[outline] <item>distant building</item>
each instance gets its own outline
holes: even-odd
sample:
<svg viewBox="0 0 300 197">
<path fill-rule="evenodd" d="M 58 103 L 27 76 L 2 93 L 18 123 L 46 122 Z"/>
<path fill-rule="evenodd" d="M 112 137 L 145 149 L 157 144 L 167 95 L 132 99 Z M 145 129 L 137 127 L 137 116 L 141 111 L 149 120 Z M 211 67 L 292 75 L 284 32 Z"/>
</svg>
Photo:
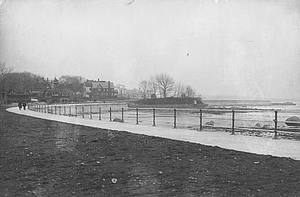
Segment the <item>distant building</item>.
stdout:
<svg viewBox="0 0 300 197">
<path fill-rule="evenodd" d="M 58 79 L 57 78 L 53 78 L 55 79 L 51 82 L 53 83 L 49 83 L 45 91 L 44 89 L 44 93 L 42 96 L 48 104 L 48 102 L 55 103 L 65 103 L 69 101 L 70 99 L 70 95 L 66 87 L 62 84 L 60 84 Z M 42 98 L 38 99 L 41 100 Z"/>
<path fill-rule="evenodd" d="M 64 103 L 69 101 L 70 99 L 70 95 L 67 89 L 64 85 L 59 83 L 58 79 L 54 78 L 54 80 L 53 81 L 45 80 L 39 84 L 41 85 L 35 89 L 30 90 L 26 91 L 16 91 L 4 92 L 0 92 L 0 104 L 5 104 L 21 102 L 26 101 L 24 102 L 29 102 L 33 99 L 36 99 L 41 102 L 54 103 Z"/>
<path fill-rule="evenodd" d="M 96 82 L 96 80 L 87 80 L 84 84 L 84 90 L 83 97 L 88 98 L 93 100 L 97 100 L 106 99 L 116 98 L 117 94 L 117 90 L 116 92 L 113 82 L 107 81 L 100 81 L 99 78 Z"/>
<path fill-rule="evenodd" d="M 145 92 L 139 89 L 135 89 L 137 88 L 133 89 L 124 89 L 122 92 L 122 94 L 119 93 L 118 96 L 123 98 L 140 99 L 148 99 L 153 97 L 153 91 L 151 90 L 146 90 Z M 155 96 L 156 98 L 156 95 Z"/>
<path fill-rule="evenodd" d="M 5 92 L 0 92 L 0 105 L 3 104 L 7 104 L 7 93 Z"/>
<path fill-rule="evenodd" d="M 0 92 L 0 104 L 6 104 L 22 102 L 29 102 L 31 97 L 31 95 L 27 92 L 8 92 L 10 93 L 4 92 Z"/>
<path fill-rule="evenodd" d="M 123 97 L 127 98 L 138 99 L 142 99 L 143 97 L 143 92 L 138 89 L 133 89 L 129 90 L 125 90 L 123 94 Z"/>
<path fill-rule="evenodd" d="M 56 78 L 55 77 L 53 81 L 49 81 L 48 78 L 45 82 L 43 87 L 38 89 L 39 90 L 34 90 L 30 91 L 31 97 L 32 98 L 39 99 L 37 100 L 41 102 L 54 103 L 64 103 L 69 102 L 70 98 L 70 95 L 68 91 L 64 86 L 63 84 L 60 84 L 58 79 Z"/>
</svg>

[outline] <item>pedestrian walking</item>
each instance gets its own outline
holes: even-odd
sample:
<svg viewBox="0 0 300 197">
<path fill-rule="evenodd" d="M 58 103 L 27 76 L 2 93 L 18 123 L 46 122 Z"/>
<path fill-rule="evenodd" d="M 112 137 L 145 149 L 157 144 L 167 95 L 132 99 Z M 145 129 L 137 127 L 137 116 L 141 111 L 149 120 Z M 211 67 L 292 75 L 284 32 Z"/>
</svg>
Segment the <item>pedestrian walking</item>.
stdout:
<svg viewBox="0 0 300 197">
<path fill-rule="evenodd" d="M 23 105 L 23 109 L 26 110 L 26 102 L 24 100 Z"/>
<path fill-rule="evenodd" d="M 20 101 L 18 104 L 19 110 L 23 109 L 22 108 L 22 103 Z"/>
</svg>

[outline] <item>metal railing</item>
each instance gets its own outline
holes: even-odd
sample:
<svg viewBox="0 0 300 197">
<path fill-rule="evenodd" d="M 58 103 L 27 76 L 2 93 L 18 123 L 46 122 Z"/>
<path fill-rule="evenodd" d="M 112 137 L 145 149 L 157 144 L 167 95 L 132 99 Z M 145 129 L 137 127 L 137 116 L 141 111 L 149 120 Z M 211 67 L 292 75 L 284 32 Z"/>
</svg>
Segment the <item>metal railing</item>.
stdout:
<svg viewBox="0 0 300 197">
<path fill-rule="evenodd" d="M 91 105 L 69 104 L 61 104 L 59 105 L 30 105 L 29 109 L 43 113 L 79 117 L 106 121 L 113 121 L 130 123 L 138 125 L 141 124 L 145 124 L 153 126 L 157 126 L 177 128 L 187 128 L 201 131 L 205 129 L 210 129 L 214 128 L 227 130 L 233 134 L 247 130 L 263 132 L 273 132 L 276 139 L 279 132 L 291 132 L 300 131 L 300 121 L 285 121 L 288 117 L 300 115 L 300 110 L 292 110 L 288 111 L 284 110 L 233 110 L 199 109 L 181 109 L 159 108 L 132 108 L 122 107 L 115 105 L 110 105 L 100 106 L 96 104 Z M 287 126 L 287 124 L 293 124 L 296 126 Z"/>
</svg>

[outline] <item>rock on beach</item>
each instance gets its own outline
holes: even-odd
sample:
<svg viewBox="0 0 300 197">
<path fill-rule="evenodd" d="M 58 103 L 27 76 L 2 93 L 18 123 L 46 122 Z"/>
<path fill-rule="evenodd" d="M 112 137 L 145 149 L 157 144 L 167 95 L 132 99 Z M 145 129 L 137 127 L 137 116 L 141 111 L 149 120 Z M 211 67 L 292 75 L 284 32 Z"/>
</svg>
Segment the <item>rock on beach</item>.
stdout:
<svg viewBox="0 0 300 197">
<path fill-rule="evenodd" d="M 286 123 L 284 123 L 288 126 L 300 126 L 300 118 L 296 116 L 291 116 L 293 117 L 290 117 L 286 119 Z M 293 123 L 294 122 L 296 123 Z"/>
</svg>

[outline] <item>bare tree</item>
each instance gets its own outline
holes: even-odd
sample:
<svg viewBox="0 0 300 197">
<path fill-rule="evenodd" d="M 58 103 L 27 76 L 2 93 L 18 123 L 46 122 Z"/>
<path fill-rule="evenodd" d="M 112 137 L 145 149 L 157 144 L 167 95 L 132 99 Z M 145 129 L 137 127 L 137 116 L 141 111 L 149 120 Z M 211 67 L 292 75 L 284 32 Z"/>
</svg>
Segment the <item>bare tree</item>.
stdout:
<svg viewBox="0 0 300 197">
<path fill-rule="evenodd" d="M 11 73 L 13 69 L 12 67 L 8 67 L 4 64 L 6 63 L 1 63 L 0 66 L 0 78 L 1 90 L 4 91 L 5 91 L 5 88 L 6 82 L 8 78 L 10 73 Z"/>
<path fill-rule="evenodd" d="M 157 90 L 158 88 L 154 77 L 151 77 L 149 81 L 148 80 L 148 85 L 151 92 L 151 94 L 157 95 L 155 94 L 157 94 Z"/>
<path fill-rule="evenodd" d="M 156 84 L 158 87 L 163 97 L 164 98 L 165 98 L 173 91 L 175 82 L 173 78 L 172 78 L 166 74 L 159 74 L 161 75 L 156 75 L 155 78 Z"/>
<path fill-rule="evenodd" d="M 148 81 L 144 80 L 140 82 L 140 87 L 143 93 L 143 98 L 146 99 L 147 95 L 146 94 L 149 87 Z"/>
<path fill-rule="evenodd" d="M 124 92 L 125 94 L 126 89 L 125 85 L 120 84 L 116 84 L 115 87 L 118 91 L 118 96 L 119 94 L 122 99 Z"/>
<path fill-rule="evenodd" d="M 195 97 L 195 91 L 192 87 L 188 85 L 187 87 L 186 85 L 185 93 L 187 97 L 191 97 L 191 98 Z"/>
<path fill-rule="evenodd" d="M 181 84 L 182 83 L 177 83 L 176 85 L 175 83 L 174 90 L 174 97 L 178 97 L 176 98 L 182 97 L 183 94 L 185 94 L 185 85 Z"/>
<path fill-rule="evenodd" d="M 16 92 L 20 91 L 25 92 L 29 92 L 33 90 L 42 90 L 46 88 L 46 82 L 42 76 L 36 75 L 32 73 L 28 72 L 20 72 L 22 73 L 15 72 L 11 72 L 7 78 L 5 82 L 5 91 L 12 92 Z M 2 87 L 2 82 L 1 85 Z"/>
<path fill-rule="evenodd" d="M 60 83 L 67 88 L 68 91 L 70 91 L 75 94 L 78 92 L 80 92 L 82 95 L 83 89 L 83 83 L 85 79 L 83 77 L 79 76 L 74 76 L 64 75 L 59 78 Z"/>
</svg>

